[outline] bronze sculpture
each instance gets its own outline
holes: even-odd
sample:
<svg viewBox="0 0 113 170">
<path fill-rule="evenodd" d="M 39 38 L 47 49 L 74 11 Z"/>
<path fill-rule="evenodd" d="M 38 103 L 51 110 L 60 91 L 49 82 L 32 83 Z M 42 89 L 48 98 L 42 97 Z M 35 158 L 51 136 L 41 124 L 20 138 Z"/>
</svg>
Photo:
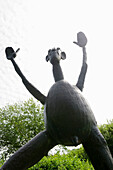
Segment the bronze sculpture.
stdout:
<svg viewBox="0 0 113 170">
<path fill-rule="evenodd" d="M 85 36 L 82 32 L 77 33 L 78 38 L 78 42 L 74 42 L 83 49 L 83 62 L 81 71 L 76 86 L 71 86 L 68 82 L 64 80 L 64 78 L 60 64 L 60 60 L 66 58 L 66 54 L 60 50 L 60 48 L 49 50 L 45 61 L 50 61 L 53 67 L 53 75 L 55 80 L 55 84 L 51 87 L 48 93 L 47 97 L 45 96 L 30 83 L 24 76 L 16 63 L 14 59 L 18 50 L 15 52 L 12 47 L 6 48 L 6 53 L 7 59 L 11 60 L 16 71 L 21 78 L 24 84 L 31 94 L 43 104 L 45 105 L 45 118 L 46 130 L 40 133 L 25 145 L 16 152 L 1 168 L 3 170 L 14 170 L 12 169 L 22 170 L 26 169 L 32 166 L 40 160 L 43 156 L 47 154 L 48 151 L 56 145 L 60 144 L 72 146 L 76 146 L 82 143 L 86 151 L 90 158 L 93 165 L 96 170 L 113 170 L 113 159 L 110 153 L 109 149 L 105 140 L 97 128 L 97 124 L 95 118 L 91 109 L 82 95 L 80 91 L 84 90 L 83 89 L 85 77 L 87 70 L 87 66 L 86 59 L 87 61 L 86 50 L 85 45 L 87 44 L 87 40 Z"/>
</svg>

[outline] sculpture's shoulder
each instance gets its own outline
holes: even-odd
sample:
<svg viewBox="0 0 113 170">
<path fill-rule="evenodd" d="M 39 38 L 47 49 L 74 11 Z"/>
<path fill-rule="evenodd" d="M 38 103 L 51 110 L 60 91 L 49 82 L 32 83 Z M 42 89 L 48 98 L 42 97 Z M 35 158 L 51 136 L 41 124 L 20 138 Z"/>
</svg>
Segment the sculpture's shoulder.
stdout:
<svg viewBox="0 0 113 170">
<path fill-rule="evenodd" d="M 71 85 L 70 83 L 65 80 L 61 80 L 53 84 L 51 88 L 50 89 L 48 94 L 51 95 L 49 94 L 53 95 L 51 94 L 55 95 L 59 95 L 58 94 L 61 96 L 62 95 L 66 95 L 71 94 L 69 95 L 74 94 L 72 95 L 76 94 L 75 95 L 77 94 L 80 95 L 78 94 L 82 95 L 80 90 L 75 86 Z"/>
<path fill-rule="evenodd" d="M 52 90 L 56 90 L 65 89 L 65 88 L 68 89 L 73 89 L 77 90 L 79 89 L 75 86 L 71 85 L 68 81 L 64 80 L 61 80 L 56 82 L 51 86 L 50 91 Z"/>
<path fill-rule="evenodd" d="M 52 85 L 52 87 L 55 86 L 67 86 L 69 83 L 65 80 L 61 80 L 56 82 Z"/>
</svg>

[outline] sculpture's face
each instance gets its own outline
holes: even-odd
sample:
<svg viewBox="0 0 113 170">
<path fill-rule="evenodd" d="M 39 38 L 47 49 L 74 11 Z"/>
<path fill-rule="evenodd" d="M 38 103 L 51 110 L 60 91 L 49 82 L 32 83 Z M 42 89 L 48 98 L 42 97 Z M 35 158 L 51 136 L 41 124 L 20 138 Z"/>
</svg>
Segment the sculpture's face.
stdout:
<svg viewBox="0 0 113 170">
<path fill-rule="evenodd" d="M 58 62 L 62 59 L 65 59 L 66 58 L 66 54 L 59 49 L 61 48 L 54 49 L 56 48 L 52 49 L 51 48 L 48 52 L 48 55 L 46 57 L 46 61 L 50 61 L 50 63 L 54 65 L 56 63 L 60 63 Z"/>
</svg>

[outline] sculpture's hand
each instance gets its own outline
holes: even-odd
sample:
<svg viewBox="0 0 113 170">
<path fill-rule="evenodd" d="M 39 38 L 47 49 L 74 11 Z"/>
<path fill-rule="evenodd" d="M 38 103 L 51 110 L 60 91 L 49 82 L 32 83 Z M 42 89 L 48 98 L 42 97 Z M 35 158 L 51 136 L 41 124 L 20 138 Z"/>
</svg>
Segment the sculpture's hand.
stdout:
<svg viewBox="0 0 113 170">
<path fill-rule="evenodd" d="M 85 47 L 87 43 L 87 39 L 84 33 L 82 32 L 78 32 L 77 35 L 77 42 L 72 42 L 74 43 L 78 45 L 78 46 L 83 48 L 84 47 Z"/>
<path fill-rule="evenodd" d="M 10 60 L 16 57 L 16 53 L 21 49 L 19 47 L 15 52 L 14 49 L 11 47 L 7 47 L 5 50 L 6 56 L 8 60 Z"/>
</svg>

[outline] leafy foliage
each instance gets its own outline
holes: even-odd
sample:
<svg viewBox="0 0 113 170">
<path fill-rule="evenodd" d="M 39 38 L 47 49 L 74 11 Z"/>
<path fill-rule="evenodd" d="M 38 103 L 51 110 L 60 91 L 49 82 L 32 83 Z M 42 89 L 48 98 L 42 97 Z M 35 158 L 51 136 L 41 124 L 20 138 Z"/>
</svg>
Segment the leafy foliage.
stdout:
<svg viewBox="0 0 113 170">
<path fill-rule="evenodd" d="M 71 151 L 67 154 L 60 155 L 59 153 L 58 153 L 54 155 L 51 155 L 47 157 L 44 157 L 39 163 L 34 166 L 28 169 L 31 170 L 48 170 L 46 169 L 53 170 L 76 170 L 74 169 L 81 170 L 92 170 L 94 169 L 90 162 L 87 160 L 82 160 L 81 162 L 81 160 L 76 153 L 76 151 Z"/>
<path fill-rule="evenodd" d="M 106 140 L 112 155 L 113 157 L 113 119 L 109 121 L 108 120 L 108 124 L 104 124 L 99 127 L 100 130 Z"/>
<path fill-rule="evenodd" d="M 68 155 L 71 155 L 72 157 L 76 157 L 75 156 L 81 160 L 81 161 L 85 161 L 85 162 L 89 160 L 86 152 L 85 151 L 83 147 L 84 146 L 80 147 L 79 149 L 74 149 L 70 151 L 70 150 L 67 151 Z M 89 161 L 89 162 L 90 162 L 91 161 Z"/>
<path fill-rule="evenodd" d="M 26 102 L 25 102 L 18 104 L 13 105 L 9 105 L 1 109 L 0 110 L 0 150 L 2 150 L 5 157 L 5 159 L 7 155 L 10 154 L 14 153 L 19 148 L 27 142 L 32 138 L 38 134 L 38 133 L 44 129 L 44 124 L 43 115 L 42 113 L 44 108 L 40 106 L 38 102 L 37 104 L 32 100 L 34 99 L 30 99 Z"/>
</svg>

